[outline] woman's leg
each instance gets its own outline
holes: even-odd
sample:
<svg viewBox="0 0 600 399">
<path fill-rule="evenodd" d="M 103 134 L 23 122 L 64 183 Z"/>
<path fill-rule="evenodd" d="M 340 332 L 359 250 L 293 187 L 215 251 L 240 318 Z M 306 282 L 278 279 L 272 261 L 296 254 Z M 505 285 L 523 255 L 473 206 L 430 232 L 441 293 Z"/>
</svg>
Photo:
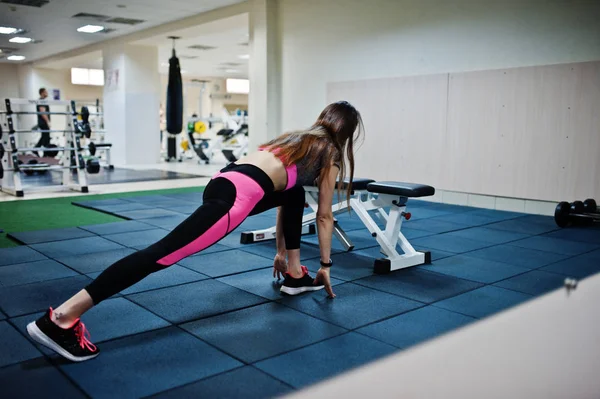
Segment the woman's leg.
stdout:
<svg viewBox="0 0 600 399">
<path fill-rule="evenodd" d="M 220 240 L 230 231 L 229 218 L 229 212 L 234 205 L 236 198 L 236 187 L 227 179 L 215 179 L 206 187 L 203 204 L 189 217 L 166 236 L 155 244 L 121 259 L 106 269 L 84 289 L 55 309 L 53 313 L 53 322 L 62 327 L 69 326 L 84 313 L 92 307 L 115 294 L 133 285 L 149 275 L 165 268 L 190 255 L 204 249 Z"/>
<path fill-rule="evenodd" d="M 302 220 L 304 211 L 305 199 L 305 189 L 301 186 L 295 186 L 285 191 L 275 192 L 264 197 L 255 207 L 251 212 L 250 216 L 258 214 L 272 208 L 279 207 L 279 219 L 278 228 L 282 228 L 288 260 L 288 273 L 293 277 L 298 278 L 303 275 L 300 259 L 300 245 L 302 229 Z"/>
</svg>

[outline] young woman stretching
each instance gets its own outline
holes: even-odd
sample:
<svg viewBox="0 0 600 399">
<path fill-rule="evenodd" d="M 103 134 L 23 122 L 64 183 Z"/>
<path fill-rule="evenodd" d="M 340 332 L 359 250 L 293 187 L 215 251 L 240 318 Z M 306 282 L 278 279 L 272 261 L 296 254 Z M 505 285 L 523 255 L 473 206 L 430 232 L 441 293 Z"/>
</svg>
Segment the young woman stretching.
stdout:
<svg viewBox="0 0 600 399">
<path fill-rule="evenodd" d="M 145 249 L 132 254 L 111 265 L 86 287 L 54 310 L 50 307 L 45 315 L 27 326 L 28 332 L 33 339 L 72 361 L 83 361 L 96 357 L 100 350 L 88 340 L 89 333 L 79 318 L 89 309 L 115 294 L 135 284 L 150 274 L 165 268 L 216 243 L 240 225 L 248 217 L 278 206 L 276 229 L 277 256 L 275 256 L 273 276 L 283 273 L 285 278 L 281 291 L 293 295 L 303 292 L 325 288 L 330 297 L 335 297 L 331 287 L 329 268 L 332 264 L 330 255 L 333 226 L 332 203 L 337 179 L 343 180 L 348 158 L 350 183 L 354 173 L 354 142 L 362 130 L 362 122 L 359 112 L 347 102 L 337 102 L 326 107 L 309 130 L 287 133 L 265 144 L 257 151 L 224 168 L 211 179 L 203 192 L 203 203 L 195 212 L 161 240 Z M 309 276 L 306 268 L 300 265 L 300 249 L 301 227 L 305 201 L 303 185 L 317 184 L 319 188 L 319 201 L 317 215 L 318 236 L 322 266 L 314 279 Z"/>
</svg>

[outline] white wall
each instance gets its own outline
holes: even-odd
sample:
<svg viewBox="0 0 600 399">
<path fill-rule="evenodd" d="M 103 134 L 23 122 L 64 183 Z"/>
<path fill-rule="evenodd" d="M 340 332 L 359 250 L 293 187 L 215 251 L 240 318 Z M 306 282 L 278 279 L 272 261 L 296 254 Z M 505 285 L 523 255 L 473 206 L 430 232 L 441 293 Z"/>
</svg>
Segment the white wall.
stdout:
<svg viewBox="0 0 600 399">
<path fill-rule="evenodd" d="M 19 97 L 19 87 L 18 70 L 18 66 L 14 64 L 0 63 L 0 98 L 2 99 L 12 97 Z"/>
<path fill-rule="evenodd" d="M 326 83 L 335 81 L 454 72 L 596 60 L 600 60 L 600 2 L 579 0 L 513 0 L 509 1 L 437 0 L 280 0 L 279 7 L 281 48 L 282 98 L 282 130 L 302 127 L 311 123 L 326 104 Z"/>
</svg>

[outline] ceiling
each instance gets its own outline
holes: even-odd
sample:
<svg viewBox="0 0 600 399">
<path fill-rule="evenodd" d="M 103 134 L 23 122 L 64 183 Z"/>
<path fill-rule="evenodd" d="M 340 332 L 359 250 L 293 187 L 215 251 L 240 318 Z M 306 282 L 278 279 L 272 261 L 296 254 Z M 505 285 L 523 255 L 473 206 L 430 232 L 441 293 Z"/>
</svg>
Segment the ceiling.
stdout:
<svg viewBox="0 0 600 399">
<path fill-rule="evenodd" d="M 24 62 L 34 61 L 49 56 L 152 27 L 215 9 L 242 2 L 242 0 L 46 0 L 8 0 L 0 0 L 0 26 L 14 27 L 26 30 L 25 36 L 41 42 L 25 44 L 10 43 L 9 39 L 14 35 L 0 35 L 0 49 L 9 49 L 0 55 L 0 62 L 8 62 L 5 57 L 7 51 L 27 57 Z M 118 23 L 99 22 L 92 18 L 72 18 L 79 13 L 97 14 L 105 16 L 141 20 L 146 21 L 133 25 Z M 107 33 L 89 34 L 77 32 L 76 28 L 89 24 L 102 25 L 114 30 Z M 4 1 L 12 3 L 47 3 L 39 7 L 9 4 Z"/>
<path fill-rule="evenodd" d="M 172 32 L 168 34 L 141 40 L 131 44 L 148 45 L 158 45 L 159 51 L 159 71 L 163 74 L 168 73 L 168 61 L 171 56 L 173 43 L 167 36 L 177 36 L 181 38 L 175 42 L 177 55 L 180 61 L 182 72 L 186 75 L 197 77 L 231 77 L 248 78 L 248 59 L 242 59 L 240 56 L 249 54 L 248 39 L 249 25 L 248 14 L 241 14 L 193 27 Z M 190 48 L 190 46 L 206 46 L 214 48 L 205 50 Z"/>
<path fill-rule="evenodd" d="M 248 78 L 248 59 L 241 59 L 240 55 L 248 55 L 249 49 L 247 45 L 248 39 L 248 14 L 240 14 L 235 16 L 188 28 L 130 43 L 135 45 L 158 46 L 159 58 L 158 68 L 161 74 L 168 74 L 168 61 L 171 56 L 173 42 L 167 36 L 177 36 L 182 37 L 176 43 L 176 49 L 184 77 L 195 78 L 229 77 L 236 78 Z M 76 67 L 102 69 L 102 51 L 95 51 L 77 56 L 55 61 L 45 62 L 41 67 L 56 69 L 68 69 Z M 215 48 L 207 50 L 193 49 L 188 47 L 193 45 L 209 46 Z"/>
</svg>

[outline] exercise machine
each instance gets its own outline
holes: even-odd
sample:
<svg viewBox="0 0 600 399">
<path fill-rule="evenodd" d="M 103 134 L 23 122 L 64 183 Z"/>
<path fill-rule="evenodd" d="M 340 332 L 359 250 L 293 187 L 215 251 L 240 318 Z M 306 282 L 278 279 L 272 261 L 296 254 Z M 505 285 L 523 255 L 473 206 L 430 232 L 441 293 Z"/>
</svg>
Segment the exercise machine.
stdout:
<svg viewBox="0 0 600 399">
<path fill-rule="evenodd" d="M 425 197 L 435 195 L 435 189 L 430 186 L 418 184 L 388 181 L 378 182 L 371 179 L 354 179 L 351 196 L 333 205 L 332 210 L 334 215 L 347 211 L 348 204 L 372 235 L 380 246 L 382 254 L 386 256 L 375 260 L 374 267 L 375 273 L 382 274 L 401 269 L 418 265 L 431 263 L 431 252 L 421 252 L 414 249 L 406 237 L 401 233 L 402 219 L 410 220 L 411 214 L 406 211 L 408 198 Z M 315 225 L 318 206 L 318 186 L 305 186 L 306 202 L 313 212 L 304 215 L 302 223 L 302 234 L 313 234 L 317 231 Z M 247 244 L 275 239 L 276 228 L 274 226 L 267 229 L 247 232 L 242 232 L 240 241 L 243 244 Z M 334 235 L 348 252 L 352 250 L 355 246 L 336 220 L 334 224 Z M 386 224 L 382 230 L 371 215 L 372 210 Z M 343 181 L 343 187 L 347 188 L 348 181 Z M 399 244 L 402 255 L 396 249 Z"/>
</svg>

